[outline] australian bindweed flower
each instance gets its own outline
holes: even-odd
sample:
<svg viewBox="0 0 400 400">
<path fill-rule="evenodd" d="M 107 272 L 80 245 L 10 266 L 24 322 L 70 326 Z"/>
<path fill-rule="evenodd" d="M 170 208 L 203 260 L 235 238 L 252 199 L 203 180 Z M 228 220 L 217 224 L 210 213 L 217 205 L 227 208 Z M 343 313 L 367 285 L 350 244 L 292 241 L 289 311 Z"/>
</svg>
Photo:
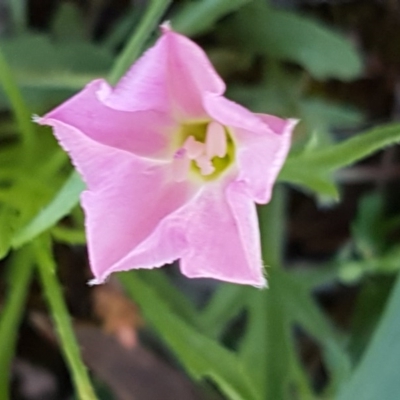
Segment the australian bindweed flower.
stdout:
<svg viewBox="0 0 400 400">
<path fill-rule="evenodd" d="M 88 186 L 80 198 L 85 212 L 89 257 L 95 283 L 102 283 L 112 272 L 139 268 L 155 268 L 179 259 L 182 273 L 189 277 L 208 277 L 247 285 L 265 286 L 255 203 L 265 204 L 270 200 L 273 184 L 288 152 L 295 120 L 284 120 L 270 115 L 254 114 L 223 96 L 225 86 L 203 51 L 193 42 L 163 25 L 161 38 L 132 67 L 113 89 L 103 80 L 96 80 L 87 85 L 82 91 L 37 121 L 41 124 L 50 125 L 63 148 L 67 151 Z"/>
</svg>

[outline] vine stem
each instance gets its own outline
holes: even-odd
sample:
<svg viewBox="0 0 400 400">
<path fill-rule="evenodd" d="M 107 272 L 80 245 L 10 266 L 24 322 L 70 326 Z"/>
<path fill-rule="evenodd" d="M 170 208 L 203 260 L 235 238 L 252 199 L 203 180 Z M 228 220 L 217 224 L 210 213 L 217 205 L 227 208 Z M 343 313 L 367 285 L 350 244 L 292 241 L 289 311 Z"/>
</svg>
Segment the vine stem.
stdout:
<svg viewBox="0 0 400 400">
<path fill-rule="evenodd" d="M 51 243 L 47 236 L 42 236 L 33 242 L 38 267 L 43 287 L 61 344 L 61 348 L 71 373 L 73 382 L 75 386 L 79 398 L 83 400 L 97 400 L 94 390 L 91 384 L 87 370 L 81 358 L 80 351 L 72 326 L 70 316 L 62 293 L 62 289 L 56 275 L 56 268 L 51 251 Z"/>
</svg>

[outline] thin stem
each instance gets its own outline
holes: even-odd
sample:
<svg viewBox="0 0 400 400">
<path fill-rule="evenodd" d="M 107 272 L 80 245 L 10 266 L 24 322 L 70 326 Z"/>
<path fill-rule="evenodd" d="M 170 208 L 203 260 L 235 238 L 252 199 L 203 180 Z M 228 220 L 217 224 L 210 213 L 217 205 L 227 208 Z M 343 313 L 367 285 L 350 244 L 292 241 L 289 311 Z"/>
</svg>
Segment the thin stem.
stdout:
<svg viewBox="0 0 400 400">
<path fill-rule="evenodd" d="M 109 80 L 111 84 L 115 84 L 123 75 L 131 65 L 140 55 L 144 45 L 157 24 L 171 2 L 171 0 L 151 0 L 149 5 L 144 15 L 141 19 L 138 26 L 135 30 L 125 47 L 118 57 L 109 75 Z"/>
<path fill-rule="evenodd" d="M 263 260 L 271 267 L 279 267 L 282 263 L 284 247 L 284 243 L 285 199 L 285 189 L 280 185 L 276 185 L 274 191 L 272 199 L 269 204 L 260 206 L 258 208 L 259 223 L 260 227 L 261 243 Z"/>
<path fill-rule="evenodd" d="M 55 270 L 55 264 L 51 254 L 51 245 L 47 238 L 42 237 L 34 242 L 36 257 L 43 287 L 58 334 L 61 343 L 61 347 L 70 370 L 77 393 L 80 399 L 85 400 L 96 400 L 97 398 L 91 384 L 87 370 L 81 358 L 79 347 L 74 334 L 70 318 L 62 293 L 61 286 L 57 278 Z"/>
<path fill-rule="evenodd" d="M 24 305 L 33 268 L 31 253 L 27 247 L 14 254 L 9 266 L 10 270 L 9 289 L 7 298 L 1 311 L 0 326 L 0 385 L 0 400 L 10 400 L 9 388 L 10 378 L 10 365 L 13 356 L 18 335 L 17 336 L 18 327 L 24 311 Z"/>
</svg>

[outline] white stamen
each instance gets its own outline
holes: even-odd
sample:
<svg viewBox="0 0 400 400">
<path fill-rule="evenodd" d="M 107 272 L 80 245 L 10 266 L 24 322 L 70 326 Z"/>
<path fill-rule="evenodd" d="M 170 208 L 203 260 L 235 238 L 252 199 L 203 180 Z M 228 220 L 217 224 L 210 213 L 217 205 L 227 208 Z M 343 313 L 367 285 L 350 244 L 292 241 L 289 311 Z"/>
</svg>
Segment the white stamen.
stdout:
<svg viewBox="0 0 400 400">
<path fill-rule="evenodd" d="M 205 146 L 204 144 L 200 142 L 195 140 L 194 136 L 189 136 L 186 140 L 183 147 L 187 152 L 188 157 L 193 160 L 200 156 L 204 151 L 205 150 Z"/>
<path fill-rule="evenodd" d="M 185 149 L 181 148 L 175 153 L 174 158 L 172 162 L 172 171 L 174 179 L 177 182 L 181 182 L 185 180 L 187 176 L 190 166 L 190 160 Z"/>
<path fill-rule="evenodd" d="M 222 158 L 226 155 L 227 151 L 227 139 L 225 129 L 222 125 L 217 122 L 213 121 L 207 125 L 206 140 L 205 144 L 206 146 L 206 153 L 208 158 L 211 159 L 215 156 Z"/>
<path fill-rule="evenodd" d="M 201 174 L 205 176 L 212 174 L 215 170 L 215 168 L 208 157 L 206 155 L 202 155 L 195 159 L 197 165 L 200 169 Z"/>
</svg>

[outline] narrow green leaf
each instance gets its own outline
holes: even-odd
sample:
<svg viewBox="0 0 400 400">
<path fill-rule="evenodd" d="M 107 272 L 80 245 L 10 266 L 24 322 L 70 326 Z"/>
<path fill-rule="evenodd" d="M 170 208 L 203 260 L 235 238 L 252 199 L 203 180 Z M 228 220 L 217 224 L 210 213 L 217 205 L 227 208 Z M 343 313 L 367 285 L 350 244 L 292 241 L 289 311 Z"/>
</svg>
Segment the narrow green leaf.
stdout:
<svg viewBox="0 0 400 400">
<path fill-rule="evenodd" d="M 0 400 L 7 400 L 11 399 L 9 391 L 11 364 L 16 344 L 18 327 L 24 311 L 24 304 L 33 268 L 33 262 L 30 249 L 25 248 L 14 254 L 9 265 L 10 270 L 9 288 L 6 299 L 1 311 L 0 318 L 0 372 Z"/>
<path fill-rule="evenodd" d="M 349 352 L 351 354 L 353 362 L 358 363 L 361 359 L 363 354 L 368 347 L 372 337 L 387 304 L 387 300 L 393 287 L 393 280 L 386 277 L 376 276 L 369 279 L 364 280 L 357 296 L 357 300 L 355 306 L 351 323 L 351 327 L 348 344 Z"/>
<path fill-rule="evenodd" d="M 10 248 L 13 234 L 13 229 L 12 224 L 16 217 L 16 213 L 14 209 L 7 204 L 0 204 L 0 259 L 2 259 L 8 252 Z"/>
<path fill-rule="evenodd" d="M 253 2 L 245 7 L 226 23 L 223 33 L 227 41 L 244 50 L 261 54 L 266 54 L 274 58 L 292 61 L 300 64 L 317 78 L 324 79 L 333 77 L 343 79 L 354 79 L 361 73 L 362 65 L 360 57 L 350 42 L 342 35 L 307 17 L 289 12 L 277 10 L 268 6 L 263 2 Z"/>
<path fill-rule="evenodd" d="M 169 346 L 189 372 L 196 379 L 211 378 L 224 394 L 232 400 L 254 400 L 259 398 L 253 390 L 247 373 L 239 359 L 232 353 L 214 341 L 200 333 L 197 329 L 191 327 L 171 311 L 164 299 L 137 275 L 131 272 L 119 274 L 120 281 L 141 309 L 146 319 L 159 333 L 161 337 Z"/>
<path fill-rule="evenodd" d="M 337 398 L 339 400 L 352 400 L 356 399 L 369 400 L 392 400 L 397 398 L 400 391 L 400 382 L 399 378 L 400 362 L 400 342 L 399 338 L 400 328 L 400 320 L 399 316 L 400 302 L 400 275 L 398 275 L 397 280 L 389 299 L 387 306 L 372 340 L 356 370 Z"/>
<path fill-rule="evenodd" d="M 327 171 L 331 171 L 348 166 L 386 147 L 400 142 L 400 124 L 397 123 L 378 127 L 339 143 L 312 153 L 310 152 L 289 158 L 283 170 L 283 174 L 286 174 L 285 168 L 290 168 L 291 172 L 297 168 L 301 168 L 304 172 L 309 171 L 311 172 L 317 170 L 320 172 Z"/>
<path fill-rule="evenodd" d="M 260 229 L 263 259 L 272 266 L 268 271 L 269 283 L 269 290 L 256 290 L 252 288 L 245 288 L 249 291 L 243 296 L 248 314 L 248 323 L 240 349 L 240 354 L 252 376 L 257 391 L 262 399 L 285 400 L 290 397 L 313 399 L 312 390 L 300 365 L 293 340 L 291 321 L 285 309 L 285 303 L 282 285 L 275 277 L 280 270 L 284 248 L 284 219 L 286 207 L 285 196 L 285 190 L 281 185 L 275 188 L 272 200 L 268 205 L 259 208 Z"/>
<path fill-rule="evenodd" d="M 161 268 L 156 271 L 152 270 L 142 270 L 134 272 L 145 282 L 152 287 L 152 289 L 159 293 L 162 293 L 165 300 L 172 312 L 195 327 L 199 327 L 197 316 L 197 312 L 194 306 L 191 302 L 170 280 L 167 275 Z"/>
<path fill-rule="evenodd" d="M 132 64 L 139 56 L 143 50 L 144 45 L 155 28 L 160 21 L 160 19 L 167 9 L 171 2 L 171 0 L 150 0 L 149 4 L 144 15 L 141 19 L 139 24 L 128 41 L 125 47 L 118 57 L 109 75 L 109 80 L 111 84 L 115 84 L 125 73 Z"/>
<path fill-rule="evenodd" d="M 285 235 L 284 226 L 286 207 L 286 189 L 280 185 L 276 185 L 274 188 L 272 199 L 267 205 L 262 205 L 257 208 L 260 229 L 262 253 L 263 261 L 269 266 L 279 268 L 282 264 L 283 253 L 285 244 L 284 241 Z"/>
<path fill-rule="evenodd" d="M 382 221 L 384 220 L 384 199 L 382 193 L 374 192 L 363 196 L 359 202 L 357 215 L 352 225 L 352 236 L 358 251 L 365 258 L 371 258 L 380 254 L 385 246 L 385 234 L 384 234 Z"/>
<path fill-rule="evenodd" d="M 200 315 L 201 327 L 209 336 L 216 338 L 220 337 L 227 325 L 229 321 L 233 319 L 245 306 L 243 299 L 245 298 L 248 288 L 241 285 L 223 283 L 217 290 Z"/>
<path fill-rule="evenodd" d="M 141 15 L 141 7 L 136 6 L 131 8 L 127 13 L 122 16 L 118 22 L 108 34 L 104 38 L 102 41 L 102 45 L 106 48 L 111 50 L 116 48 L 122 43 L 123 43 L 127 36 L 129 36 L 132 26 L 135 26 L 139 22 Z"/>
<path fill-rule="evenodd" d="M 249 319 L 248 325 L 240 347 L 240 355 L 249 372 L 253 379 L 255 388 L 261 399 L 287 400 L 289 393 L 289 384 L 291 380 L 290 347 L 291 338 L 285 322 L 285 315 L 283 311 L 279 293 L 280 289 L 271 278 L 269 290 L 258 291 L 254 288 L 252 292 L 246 296 L 248 305 Z"/>
<path fill-rule="evenodd" d="M 86 244 L 86 237 L 85 233 L 83 229 L 76 229 L 63 226 L 54 226 L 51 232 L 52 237 L 57 241 L 65 243 L 72 245 L 82 245 Z"/>
<path fill-rule="evenodd" d="M 251 0 L 202 0 L 200 1 L 193 1 L 185 3 L 172 19 L 172 25 L 174 29 L 186 35 L 191 36 L 202 33 L 212 28 L 217 21 L 225 15 L 238 9 Z"/>
<path fill-rule="evenodd" d="M 62 293 L 62 289 L 56 275 L 56 266 L 51 254 L 51 243 L 43 238 L 34 241 L 34 248 L 39 271 L 43 287 L 57 332 L 61 343 L 60 347 L 65 357 L 68 366 L 71 372 L 72 378 L 78 395 L 80 399 L 91 400 L 98 400 L 92 387 L 86 368 L 81 359 L 79 347 L 74 334 L 69 314 Z"/>
<path fill-rule="evenodd" d="M 350 361 L 341 344 L 338 335 L 313 300 L 308 290 L 287 273 L 280 270 L 274 271 L 275 285 L 280 288 L 280 294 L 282 303 L 285 309 L 285 313 L 292 323 L 298 323 L 313 337 L 318 341 L 323 351 L 327 365 L 332 377 L 329 390 L 335 391 L 347 378 L 350 370 Z"/>
<path fill-rule="evenodd" d="M 67 215 L 78 202 L 80 194 L 85 187 L 84 183 L 76 172 L 73 172 L 67 180 L 61 189 L 50 203 L 29 223 L 25 227 L 15 234 L 12 243 L 14 247 L 18 247 L 29 241 L 54 225 L 62 218 Z"/>
<path fill-rule="evenodd" d="M 301 186 L 320 194 L 337 200 L 339 196 L 335 185 L 330 177 L 333 171 L 350 165 L 390 145 L 397 144 L 400 140 L 400 124 L 391 124 L 376 128 L 336 144 L 313 151 L 306 151 L 300 154 L 288 158 L 279 176 L 279 180 Z"/>
<path fill-rule="evenodd" d="M 339 194 L 338 189 L 334 182 L 332 182 L 332 178 L 326 173 L 321 173 L 319 170 L 315 171 L 299 167 L 298 163 L 291 164 L 289 158 L 278 176 L 279 181 L 289 183 L 303 188 L 307 191 L 310 191 L 337 201 L 339 198 Z"/>
</svg>

